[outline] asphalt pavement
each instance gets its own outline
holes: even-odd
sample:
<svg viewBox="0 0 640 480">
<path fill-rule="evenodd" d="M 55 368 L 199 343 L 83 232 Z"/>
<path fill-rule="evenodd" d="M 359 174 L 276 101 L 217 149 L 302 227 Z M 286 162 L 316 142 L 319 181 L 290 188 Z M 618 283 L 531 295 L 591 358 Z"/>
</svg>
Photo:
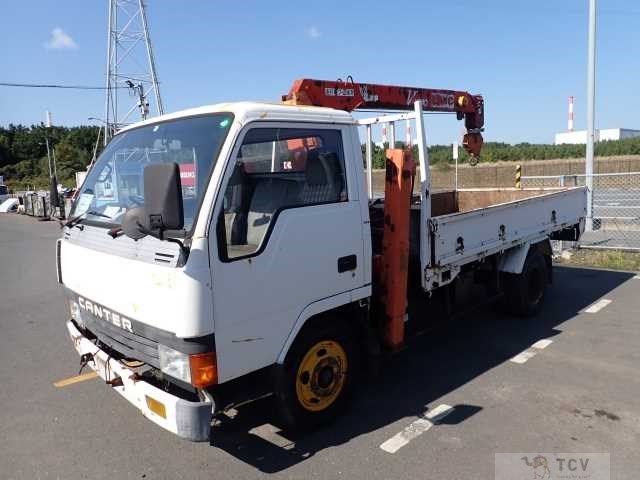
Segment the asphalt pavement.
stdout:
<svg viewBox="0 0 640 480">
<path fill-rule="evenodd" d="M 252 479 L 256 477 L 322 479 L 346 478 L 361 479 L 494 479 L 494 454 L 510 452 L 595 452 L 611 454 L 611 479 L 635 479 L 640 468 L 640 281 L 634 273 L 558 267 L 542 313 L 531 320 L 516 320 L 486 309 L 416 340 L 384 366 L 379 376 L 360 388 L 352 408 L 345 416 L 313 433 L 295 434 L 281 430 L 270 398 L 240 408 L 234 418 L 216 428 L 213 444 L 195 444 L 181 440 L 151 423 L 98 378 L 58 388 L 53 383 L 78 374 L 79 360 L 64 327 L 66 308 L 55 275 L 55 240 L 59 234 L 58 224 L 12 214 L 0 216 L 0 386 L 0 477 L 8 479 L 176 479 Z"/>
</svg>

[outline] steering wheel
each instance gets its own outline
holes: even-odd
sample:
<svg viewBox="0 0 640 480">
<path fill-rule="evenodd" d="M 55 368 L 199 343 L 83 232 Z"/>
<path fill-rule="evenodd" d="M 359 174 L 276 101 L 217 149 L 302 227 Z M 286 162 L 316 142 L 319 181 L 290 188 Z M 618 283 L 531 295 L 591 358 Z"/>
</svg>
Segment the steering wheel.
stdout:
<svg viewBox="0 0 640 480">
<path fill-rule="evenodd" d="M 144 204 L 144 197 L 139 195 L 129 195 L 128 198 L 131 202 L 138 206 L 143 206 Z"/>
</svg>

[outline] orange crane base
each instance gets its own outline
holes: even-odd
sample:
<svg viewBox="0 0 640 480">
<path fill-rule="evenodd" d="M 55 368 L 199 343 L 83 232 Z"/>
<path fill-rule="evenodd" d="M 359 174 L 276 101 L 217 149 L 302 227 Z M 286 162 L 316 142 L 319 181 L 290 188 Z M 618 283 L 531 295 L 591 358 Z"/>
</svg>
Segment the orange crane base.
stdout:
<svg viewBox="0 0 640 480">
<path fill-rule="evenodd" d="M 415 168 L 411 150 L 389 149 L 386 153 L 386 168 L 383 239 L 382 255 L 374 261 L 379 270 L 377 276 L 380 280 L 383 294 L 382 302 L 384 307 L 383 332 L 383 338 L 385 346 L 393 351 L 402 347 L 404 343 L 404 327 L 407 308 L 407 285 L 409 261 L 410 217 L 410 206 Z"/>
</svg>

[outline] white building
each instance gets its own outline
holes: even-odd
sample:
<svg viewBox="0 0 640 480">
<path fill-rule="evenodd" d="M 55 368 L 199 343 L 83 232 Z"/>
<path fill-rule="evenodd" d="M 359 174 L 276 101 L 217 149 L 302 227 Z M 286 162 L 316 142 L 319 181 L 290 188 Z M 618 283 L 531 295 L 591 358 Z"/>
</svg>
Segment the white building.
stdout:
<svg viewBox="0 0 640 480">
<path fill-rule="evenodd" d="M 596 130 L 595 137 L 595 141 L 599 141 L 618 140 L 635 137 L 640 137 L 640 130 L 636 130 L 620 128 L 615 128 L 611 129 L 604 129 Z M 555 145 L 566 144 L 586 144 L 587 134 L 586 130 L 580 131 L 569 131 L 555 134 Z"/>
</svg>

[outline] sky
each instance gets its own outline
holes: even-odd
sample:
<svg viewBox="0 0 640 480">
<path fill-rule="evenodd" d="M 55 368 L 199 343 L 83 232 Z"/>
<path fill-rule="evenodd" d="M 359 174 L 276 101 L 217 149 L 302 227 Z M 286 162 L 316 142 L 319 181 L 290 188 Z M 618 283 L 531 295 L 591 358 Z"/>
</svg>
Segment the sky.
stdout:
<svg viewBox="0 0 640 480">
<path fill-rule="evenodd" d="M 464 90 L 485 96 L 485 138 L 490 141 L 552 143 L 554 133 L 566 130 L 568 95 L 575 96 L 576 129 L 586 128 L 586 84 L 588 0 L 396 0 L 392 2 L 328 0 L 318 2 L 247 0 L 240 1 L 168 0 L 147 0 L 147 12 L 165 112 L 226 101 L 247 100 L 278 100 L 296 78 L 337 79 L 350 75 L 357 81 Z M 62 84 L 102 86 L 106 80 L 107 0 L 24 0 L 6 4 L 0 19 L 0 82 Z M 640 4 L 635 0 L 600 0 L 598 7 L 596 128 L 640 128 L 640 28 Z M 12 88 L 0 86 L 0 125 L 44 122 L 45 110 L 51 110 L 54 124 L 70 126 L 91 123 L 87 117 L 104 117 L 104 91 Z M 426 118 L 428 143 L 452 143 L 459 135 L 462 127 L 451 116 L 436 115 Z"/>
</svg>

